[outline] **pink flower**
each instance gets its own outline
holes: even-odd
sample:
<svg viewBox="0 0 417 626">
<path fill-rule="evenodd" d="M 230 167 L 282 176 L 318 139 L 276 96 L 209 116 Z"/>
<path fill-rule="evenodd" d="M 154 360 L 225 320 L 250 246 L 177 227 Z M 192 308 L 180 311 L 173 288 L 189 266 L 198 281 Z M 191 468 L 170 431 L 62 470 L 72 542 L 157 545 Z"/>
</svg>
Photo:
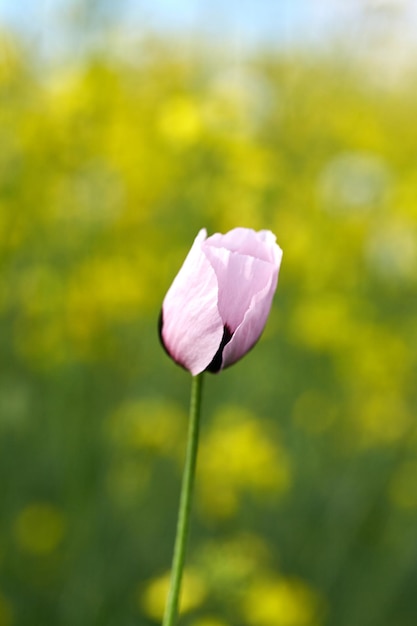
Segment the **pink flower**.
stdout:
<svg viewBox="0 0 417 626">
<path fill-rule="evenodd" d="M 195 375 L 204 371 L 217 372 L 241 359 L 254 345 L 261 335 L 268 317 L 277 283 L 282 253 L 272 232 L 263 230 L 258 232 L 245 228 L 235 228 L 224 235 L 216 233 L 208 238 L 206 230 L 202 229 L 197 236 L 181 268 L 167 293 L 163 302 L 160 327 L 160 335 L 164 347 L 173 360 Z"/>
</svg>

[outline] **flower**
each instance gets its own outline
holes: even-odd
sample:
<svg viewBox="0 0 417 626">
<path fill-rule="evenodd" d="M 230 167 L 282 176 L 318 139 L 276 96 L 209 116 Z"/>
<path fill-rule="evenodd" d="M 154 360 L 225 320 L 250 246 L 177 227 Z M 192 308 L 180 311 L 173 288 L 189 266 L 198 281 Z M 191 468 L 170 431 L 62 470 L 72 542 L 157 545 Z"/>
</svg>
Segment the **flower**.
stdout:
<svg viewBox="0 0 417 626">
<path fill-rule="evenodd" d="M 225 234 L 215 234 L 207 238 L 207 232 L 204 228 L 199 232 L 181 268 L 164 298 L 160 322 L 160 335 L 163 346 L 174 361 L 195 375 L 204 371 L 217 372 L 239 360 L 253 347 L 261 335 L 268 317 L 277 283 L 282 253 L 272 232 L 264 230 L 258 232 L 245 228 L 236 228 Z"/>
</svg>

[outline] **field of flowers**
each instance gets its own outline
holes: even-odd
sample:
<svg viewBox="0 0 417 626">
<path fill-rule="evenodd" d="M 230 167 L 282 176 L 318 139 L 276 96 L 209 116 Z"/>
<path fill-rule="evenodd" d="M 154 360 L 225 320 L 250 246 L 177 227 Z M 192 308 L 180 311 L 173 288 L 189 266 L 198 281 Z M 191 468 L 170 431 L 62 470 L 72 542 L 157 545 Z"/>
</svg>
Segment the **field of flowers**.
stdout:
<svg viewBox="0 0 417 626">
<path fill-rule="evenodd" d="M 186 432 L 190 377 L 167 358 L 158 342 L 157 325 L 162 299 L 200 227 L 219 233 L 238 226 L 272 230 L 285 253 L 273 310 L 262 339 L 250 356 L 226 371 L 206 377 L 202 429 L 191 542 L 187 564 L 181 624 L 191 626 L 415 626 L 417 615 L 417 430 L 416 426 L 417 304 L 417 89 L 415 80 L 388 81 L 336 54 L 308 55 L 253 54 L 240 68 L 229 67 L 218 52 L 197 48 L 186 56 L 168 41 L 148 37 L 128 60 L 96 53 L 44 76 L 22 46 L 4 40 L 0 54 L 0 488 L 0 626 L 153 626 L 160 625 L 171 559 Z"/>
</svg>

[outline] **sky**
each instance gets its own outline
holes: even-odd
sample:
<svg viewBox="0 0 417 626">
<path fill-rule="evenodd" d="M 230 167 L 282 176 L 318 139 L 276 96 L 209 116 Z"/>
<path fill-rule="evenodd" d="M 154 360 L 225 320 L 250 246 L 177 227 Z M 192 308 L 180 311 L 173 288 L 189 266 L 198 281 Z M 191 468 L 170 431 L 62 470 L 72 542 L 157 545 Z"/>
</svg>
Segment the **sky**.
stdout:
<svg viewBox="0 0 417 626">
<path fill-rule="evenodd" d="M 9 26 L 29 37 L 39 36 L 53 38 L 72 18 L 74 23 L 82 26 L 83 21 L 95 23 L 88 11 L 88 6 L 99 7 L 102 15 L 115 23 L 124 24 L 132 30 L 143 31 L 150 29 L 154 32 L 186 35 L 201 34 L 208 39 L 220 39 L 238 41 L 245 47 L 268 45 L 278 46 L 316 44 L 331 38 L 341 37 L 346 32 L 357 32 L 369 25 L 389 34 L 394 30 L 407 40 L 407 32 L 414 38 L 417 27 L 417 0 L 117 0 L 0 0 L 0 25 Z M 78 14 L 78 23 L 73 19 Z"/>
</svg>

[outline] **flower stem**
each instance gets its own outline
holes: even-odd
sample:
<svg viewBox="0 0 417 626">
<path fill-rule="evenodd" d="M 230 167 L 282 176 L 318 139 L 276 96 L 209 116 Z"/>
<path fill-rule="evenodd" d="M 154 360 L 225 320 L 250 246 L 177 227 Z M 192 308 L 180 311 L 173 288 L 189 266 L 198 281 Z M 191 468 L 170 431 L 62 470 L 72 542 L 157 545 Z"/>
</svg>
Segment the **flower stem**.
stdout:
<svg viewBox="0 0 417 626">
<path fill-rule="evenodd" d="M 175 626 L 177 620 L 183 570 L 184 566 L 190 519 L 192 496 L 196 465 L 198 446 L 201 399 L 203 374 L 192 377 L 188 433 L 185 463 L 182 484 L 176 534 L 169 592 L 162 626 Z"/>
</svg>

